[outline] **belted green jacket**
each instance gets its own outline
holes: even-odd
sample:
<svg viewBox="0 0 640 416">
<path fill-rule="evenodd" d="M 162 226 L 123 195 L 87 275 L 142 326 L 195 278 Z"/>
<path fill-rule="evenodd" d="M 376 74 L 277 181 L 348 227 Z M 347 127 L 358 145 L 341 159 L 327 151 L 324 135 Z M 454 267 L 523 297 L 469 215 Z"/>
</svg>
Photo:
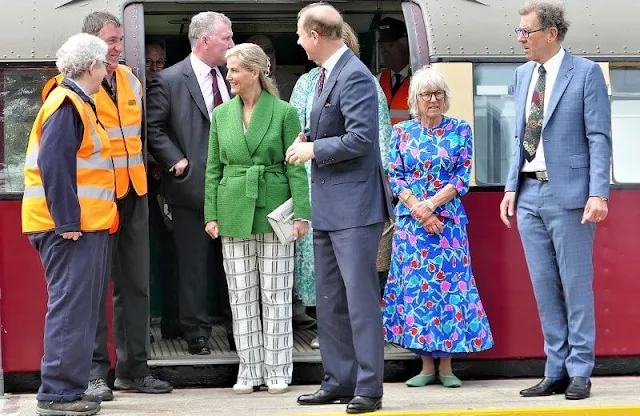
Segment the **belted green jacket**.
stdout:
<svg viewBox="0 0 640 416">
<path fill-rule="evenodd" d="M 220 236 L 246 238 L 253 234 L 268 233 L 273 231 L 267 220 L 267 214 L 292 197 L 294 206 L 294 218 L 310 220 L 310 204 L 307 174 L 303 164 L 295 165 L 285 164 L 285 151 L 296 140 L 301 129 L 297 112 L 293 106 L 263 91 L 258 99 L 245 134 L 242 119 L 242 100 L 238 96 L 215 108 L 211 125 L 205 183 L 205 223 L 217 220 Z"/>
</svg>

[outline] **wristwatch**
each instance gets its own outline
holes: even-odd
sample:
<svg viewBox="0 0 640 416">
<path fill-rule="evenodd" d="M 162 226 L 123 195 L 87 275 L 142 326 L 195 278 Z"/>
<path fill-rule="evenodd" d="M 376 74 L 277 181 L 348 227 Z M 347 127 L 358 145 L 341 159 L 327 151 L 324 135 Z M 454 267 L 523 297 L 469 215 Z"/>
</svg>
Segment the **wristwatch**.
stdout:
<svg viewBox="0 0 640 416">
<path fill-rule="evenodd" d="M 427 199 L 425 202 L 427 207 L 433 212 L 434 212 L 436 208 L 431 199 Z"/>
</svg>

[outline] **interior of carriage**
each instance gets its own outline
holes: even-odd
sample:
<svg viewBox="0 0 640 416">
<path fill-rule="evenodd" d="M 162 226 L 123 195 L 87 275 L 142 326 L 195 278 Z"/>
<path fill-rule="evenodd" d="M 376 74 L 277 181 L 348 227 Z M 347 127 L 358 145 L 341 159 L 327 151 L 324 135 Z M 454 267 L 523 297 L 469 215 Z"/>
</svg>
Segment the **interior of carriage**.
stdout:
<svg viewBox="0 0 640 416">
<path fill-rule="evenodd" d="M 301 47 L 296 44 L 296 15 L 305 2 L 272 2 L 265 1 L 247 4 L 235 2 L 200 4 L 144 3 L 144 24 L 145 44 L 160 44 L 167 50 L 165 68 L 182 60 L 191 52 L 187 36 L 190 17 L 202 11 L 215 11 L 223 13 L 232 20 L 235 44 L 242 43 L 252 35 L 261 34 L 268 36 L 273 44 L 278 70 L 301 75 L 316 65 L 309 61 Z M 157 365 L 183 364 L 187 362 L 204 363 L 215 363 L 233 360 L 236 355 L 229 350 L 224 325 L 216 324 L 209 342 L 212 354 L 208 356 L 194 356 L 187 353 L 186 343 L 180 339 L 163 339 L 158 323 L 162 315 L 162 284 L 159 275 L 160 237 L 152 232 L 152 243 L 151 310 L 153 319 L 152 332 L 153 336 L 151 362 Z M 358 33 L 361 59 L 375 73 L 384 67 L 378 51 L 376 31 L 377 23 L 381 18 L 390 17 L 404 21 L 399 1 L 370 1 L 332 2 L 343 13 L 345 20 Z M 319 362 L 320 358 L 318 350 L 313 350 L 310 345 L 316 334 L 315 329 L 301 329 L 294 326 L 295 336 L 294 361 Z M 220 311 L 216 302 L 217 296 L 213 288 L 210 294 L 210 314 L 214 323 L 220 322 Z M 404 354 L 399 348 L 389 346 L 388 353 L 393 355 Z M 315 311 L 311 306 L 307 311 L 312 317 Z"/>
</svg>

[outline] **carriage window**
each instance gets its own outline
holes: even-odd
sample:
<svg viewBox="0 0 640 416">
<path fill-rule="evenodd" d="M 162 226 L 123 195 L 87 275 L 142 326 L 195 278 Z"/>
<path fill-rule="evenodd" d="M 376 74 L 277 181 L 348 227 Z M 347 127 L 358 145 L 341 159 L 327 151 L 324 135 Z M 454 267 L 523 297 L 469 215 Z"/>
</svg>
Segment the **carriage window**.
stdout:
<svg viewBox="0 0 640 416">
<path fill-rule="evenodd" d="M 640 170 L 637 166 L 637 156 L 640 152 L 640 141 L 637 137 L 637 133 L 640 129 L 640 66 L 636 67 L 612 67 L 610 73 L 612 92 L 612 99 L 611 107 L 612 113 L 612 154 L 613 180 L 617 183 L 640 183 Z"/>
<path fill-rule="evenodd" d="M 501 185 L 506 182 L 515 128 L 515 103 L 513 93 L 513 81 L 516 64 L 479 64 L 474 66 L 474 95 L 475 131 L 474 160 L 476 172 L 476 182 L 480 185 Z"/>
<path fill-rule="evenodd" d="M 45 68 L 31 69 L 21 68 L 19 69 L 6 69 L 0 70 L 0 193 L 21 193 L 24 187 L 23 168 L 26 149 L 32 125 L 41 105 L 40 93 L 45 82 L 58 72 L 51 68 Z"/>
</svg>

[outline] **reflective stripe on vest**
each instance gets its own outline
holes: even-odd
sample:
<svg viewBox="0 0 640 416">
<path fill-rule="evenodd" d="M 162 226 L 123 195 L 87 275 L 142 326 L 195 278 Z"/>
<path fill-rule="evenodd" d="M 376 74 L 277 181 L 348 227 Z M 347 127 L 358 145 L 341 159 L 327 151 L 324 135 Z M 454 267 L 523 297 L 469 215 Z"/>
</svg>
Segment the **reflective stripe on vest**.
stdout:
<svg viewBox="0 0 640 416">
<path fill-rule="evenodd" d="M 137 195 L 143 195 L 147 193 L 147 178 L 143 159 L 141 134 L 142 130 L 142 89 L 141 85 L 133 73 L 125 66 L 119 65 L 115 72 L 117 106 L 103 87 L 94 95 L 99 119 L 106 131 L 111 141 L 112 156 L 114 160 L 114 166 L 116 170 L 116 194 L 119 199 L 125 196 L 128 192 L 131 183 Z"/>
<path fill-rule="evenodd" d="M 82 120 L 84 132 L 76 157 L 77 167 L 77 195 L 80 208 L 80 231 L 93 231 L 108 230 L 117 222 L 117 208 L 115 202 L 115 183 L 113 163 L 110 151 L 110 141 L 106 133 L 98 123 L 96 116 L 89 103 L 85 103 L 76 93 L 65 87 L 60 87 L 50 92 L 36 118 L 30 135 L 24 169 L 25 177 L 25 188 L 22 203 L 22 228 L 24 233 L 50 231 L 56 228 L 48 207 L 45 192 L 37 163 L 42 135 L 42 129 L 48 119 L 60 106 L 68 98 L 77 110 Z"/>
<path fill-rule="evenodd" d="M 409 93 L 410 77 L 406 77 L 403 81 L 400 87 L 392 97 L 391 69 L 385 69 L 380 76 L 380 84 L 386 97 L 390 113 L 391 123 L 396 124 L 411 118 L 408 108 L 408 99 Z"/>
</svg>

